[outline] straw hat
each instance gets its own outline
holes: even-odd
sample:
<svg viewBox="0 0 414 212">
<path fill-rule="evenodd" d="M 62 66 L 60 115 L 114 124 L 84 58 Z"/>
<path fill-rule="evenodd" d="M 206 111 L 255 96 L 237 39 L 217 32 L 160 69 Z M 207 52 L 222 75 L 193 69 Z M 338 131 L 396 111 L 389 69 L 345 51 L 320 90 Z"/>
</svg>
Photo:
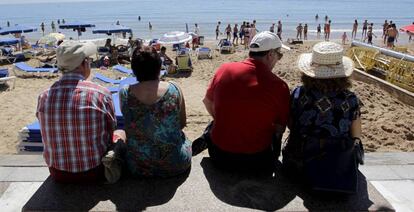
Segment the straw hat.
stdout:
<svg viewBox="0 0 414 212">
<path fill-rule="evenodd" d="M 321 42 L 316 44 L 313 48 L 312 53 L 301 54 L 298 61 L 298 69 L 306 75 L 313 78 L 324 79 L 333 78 L 348 77 L 352 74 L 354 67 L 353 61 L 350 58 L 343 56 L 343 47 L 337 43 L 329 42 Z"/>
</svg>

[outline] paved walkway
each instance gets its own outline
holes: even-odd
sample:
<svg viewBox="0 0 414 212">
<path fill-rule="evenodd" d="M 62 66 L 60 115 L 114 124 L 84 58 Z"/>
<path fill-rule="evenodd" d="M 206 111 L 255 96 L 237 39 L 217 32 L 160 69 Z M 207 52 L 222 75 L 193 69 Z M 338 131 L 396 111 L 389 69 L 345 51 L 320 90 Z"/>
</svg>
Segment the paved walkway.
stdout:
<svg viewBox="0 0 414 212">
<path fill-rule="evenodd" d="M 284 182 L 263 182 L 255 181 L 251 178 L 241 178 L 235 175 L 225 175 L 211 169 L 208 158 L 194 157 L 191 173 L 179 182 L 146 180 L 127 181 L 115 186 L 89 187 L 76 188 L 76 186 L 60 187 L 61 191 L 56 191 L 56 185 L 48 178 L 49 174 L 42 157 L 38 155 L 0 155 L 0 205 L 1 211 L 21 211 L 24 206 L 26 210 L 52 210 L 75 209 L 79 207 L 90 210 L 121 210 L 128 206 L 120 199 L 125 198 L 129 201 L 139 201 L 141 205 L 136 205 L 135 209 L 146 210 L 194 211 L 197 207 L 207 210 L 233 211 L 257 209 L 266 210 L 304 210 L 321 209 L 321 202 L 316 202 L 309 196 L 299 190 L 291 189 L 291 184 Z M 384 208 L 389 202 L 396 211 L 414 211 L 414 153 L 371 153 L 366 155 L 366 164 L 359 168 L 366 178 L 366 199 L 370 204 L 361 200 L 364 196 L 359 196 L 356 200 L 360 206 L 367 210 L 388 210 Z M 84 201 L 97 189 L 104 194 L 108 189 L 115 193 L 123 193 L 122 198 L 113 198 L 111 192 L 105 196 L 95 194 L 91 201 Z M 336 207 L 346 210 L 350 209 L 341 202 Z M 73 196 L 78 197 L 71 202 L 66 201 Z M 290 192 L 276 193 L 278 189 L 283 191 L 287 190 Z M 175 188 L 170 190 L 162 190 L 166 187 Z M 322 207 L 322 209 L 338 209 Z"/>
</svg>

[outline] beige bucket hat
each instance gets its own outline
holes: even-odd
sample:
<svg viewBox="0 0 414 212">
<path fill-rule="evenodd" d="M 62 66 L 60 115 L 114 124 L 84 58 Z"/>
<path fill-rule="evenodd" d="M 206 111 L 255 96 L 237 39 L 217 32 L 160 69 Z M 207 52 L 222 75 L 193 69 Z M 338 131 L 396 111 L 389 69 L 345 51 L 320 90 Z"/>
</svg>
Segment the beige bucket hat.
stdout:
<svg viewBox="0 0 414 212">
<path fill-rule="evenodd" d="M 70 41 L 65 41 L 58 47 L 56 51 L 57 65 L 59 70 L 65 73 L 74 71 L 82 62 L 86 57 L 96 57 L 97 47 L 94 43 L 90 42 L 84 42 L 74 41 L 68 40 Z"/>
<path fill-rule="evenodd" d="M 322 79 L 348 77 L 352 74 L 354 67 L 353 61 L 349 57 L 343 56 L 343 47 L 337 43 L 329 42 L 321 42 L 316 44 L 313 48 L 312 53 L 305 53 L 300 55 L 298 62 L 298 69 L 306 75 L 313 78 Z"/>
</svg>

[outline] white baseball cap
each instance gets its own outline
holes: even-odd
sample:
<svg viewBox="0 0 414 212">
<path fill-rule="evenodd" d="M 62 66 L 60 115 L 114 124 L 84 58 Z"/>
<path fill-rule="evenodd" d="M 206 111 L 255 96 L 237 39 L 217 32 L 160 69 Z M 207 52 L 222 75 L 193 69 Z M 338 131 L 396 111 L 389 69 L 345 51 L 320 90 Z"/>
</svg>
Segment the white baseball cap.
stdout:
<svg viewBox="0 0 414 212">
<path fill-rule="evenodd" d="M 97 47 L 94 43 L 88 42 L 84 42 L 74 41 L 68 40 L 70 41 L 65 41 L 58 47 L 56 51 L 57 65 L 59 70 L 63 72 L 71 72 L 75 70 L 82 62 L 86 58 L 92 56 L 96 56 L 97 51 Z"/>
<path fill-rule="evenodd" d="M 289 49 L 291 48 L 283 44 L 277 34 L 273 33 L 269 31 L 264 31 L 255 35 L 251 41 L 249 47 L 249 51 L 254 52 L 259 52 L 268 51 L 272 49 L 283 48 L 287 50 L 291 50 Z"/>
</svg>

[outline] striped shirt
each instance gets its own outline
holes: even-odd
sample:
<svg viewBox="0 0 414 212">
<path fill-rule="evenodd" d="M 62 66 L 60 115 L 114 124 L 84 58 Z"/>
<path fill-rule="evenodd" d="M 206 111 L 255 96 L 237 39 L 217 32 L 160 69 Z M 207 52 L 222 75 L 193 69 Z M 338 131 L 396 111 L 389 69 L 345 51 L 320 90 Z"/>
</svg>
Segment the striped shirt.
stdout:
<svg viewBox="0 0 414 212">
<path fill-rule="evenodd" d="M 96 167 L 101 164 L 101 158 L 105 153 L 111 141 L 113 131 L 116 125 L 116 119 L 111 94 L 107 89 L 90 81 L 86 81 L 82 75 L 74 73 L 68 73 L 63 75 L 61 79 L 53 84 L 50 88 L 39 95 L 36 115 L 39 120 L 41 128 L 41 133 L 44 146 L 44 150 L 43 155 L 48 166 L 63 171 L 75 173 L 84 172 Z"/>
</svg>

